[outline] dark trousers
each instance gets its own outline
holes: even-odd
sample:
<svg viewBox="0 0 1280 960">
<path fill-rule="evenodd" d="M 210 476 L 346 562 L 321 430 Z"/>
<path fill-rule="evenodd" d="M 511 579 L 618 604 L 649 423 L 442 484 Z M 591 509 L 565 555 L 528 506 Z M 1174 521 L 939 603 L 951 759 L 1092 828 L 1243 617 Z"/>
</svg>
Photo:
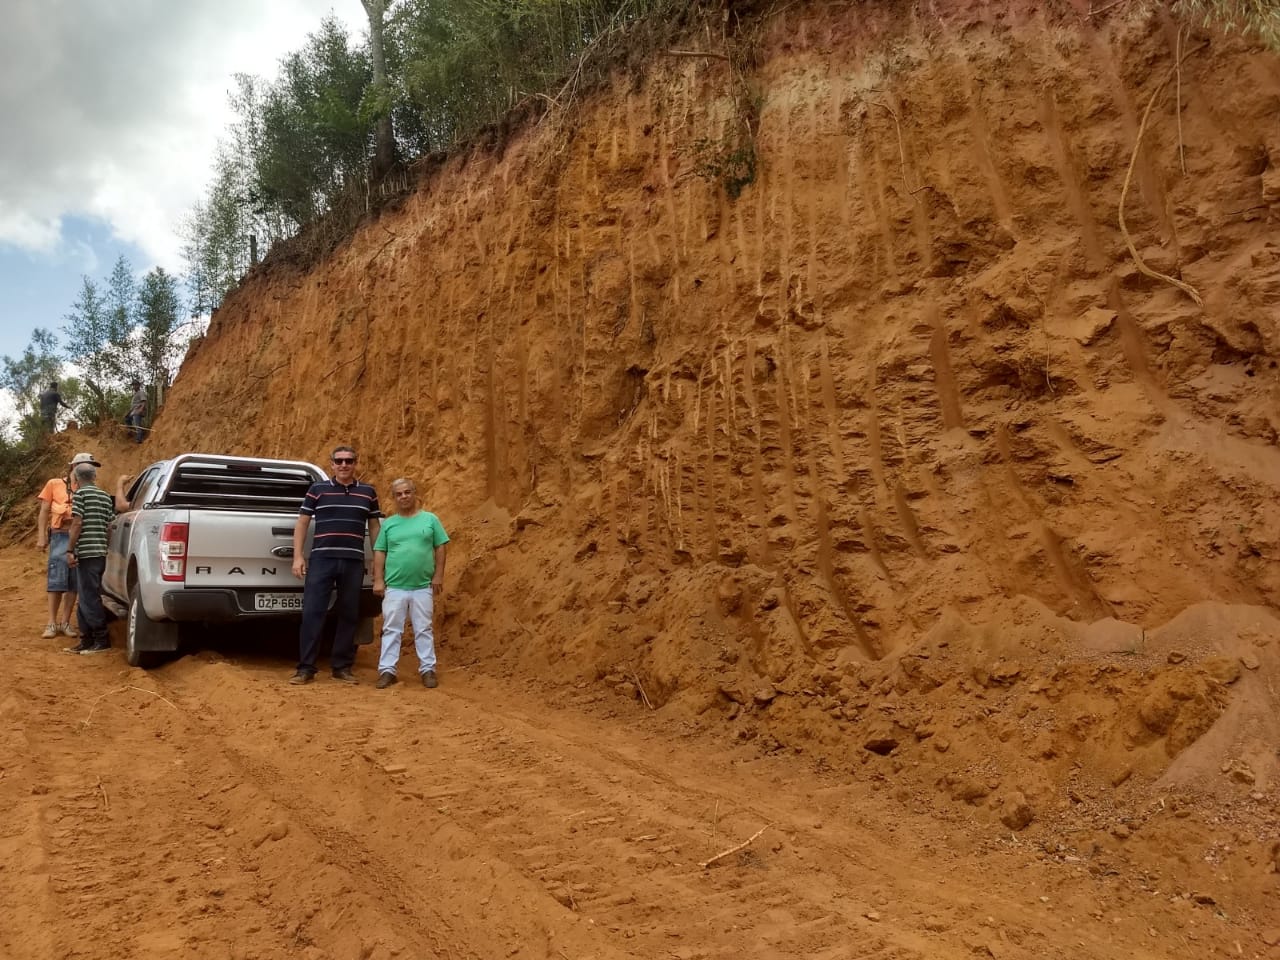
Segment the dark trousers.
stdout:
<svg viewBox="0 0 1280 960">
<path fill-rule="evenodd" d="M 126 415 L 126 423 L 133 428 L 135 442 L 141 444 L 144 440 L 144 432 L 142 428 L 143 418 L 143 414 L 131 414 Z"/>
<path fill-rule="evenodd" d="M 335 557 L 312 552 L 305 577 L 298 671 L 314 673 L 330 597 L 336 591 L 334 610 L 336 625 L 331 657 L 331 668 L 335 671 L 350 669 L 355 659 L 355 634 L 359 616 L 359 606 L 364 574 L 364 560 L 355 558 Z"/>
<path fill-rule="evenodd" d="M 101 586 L 106 563 L 106 557 L 77 558 L 76 579 L 78 598 L 77 620 L 82 643 L 86 645 L 92 644 L 105 645 L 109 644 L 106 612 L 101 599 Z"/>
</svg>

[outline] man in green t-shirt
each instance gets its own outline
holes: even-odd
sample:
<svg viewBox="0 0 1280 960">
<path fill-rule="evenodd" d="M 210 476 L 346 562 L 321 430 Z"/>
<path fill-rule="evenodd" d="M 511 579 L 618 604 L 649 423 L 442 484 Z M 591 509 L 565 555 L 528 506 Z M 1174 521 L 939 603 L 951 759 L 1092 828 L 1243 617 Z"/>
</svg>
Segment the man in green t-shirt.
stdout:
<svg viewBox="0 0 1280 960">
<path fill-rule="evenodd" d="M 414 482 L 398 478 L 390 486 L 397 511 L 383 522 L 374 544 L 374 593 L 382 598 L 383 629 L 377 688 L 383 689 L 397 682 L 396 671 L 406 619 L 411 619 L 423 686 L 437 687 L 436 664 L 433 635 L 433 602 L 435 593 L 443 588 L 446 543 L 450 540 L 438 518 L 432 513 L 420 509 Z"/>
</svg>

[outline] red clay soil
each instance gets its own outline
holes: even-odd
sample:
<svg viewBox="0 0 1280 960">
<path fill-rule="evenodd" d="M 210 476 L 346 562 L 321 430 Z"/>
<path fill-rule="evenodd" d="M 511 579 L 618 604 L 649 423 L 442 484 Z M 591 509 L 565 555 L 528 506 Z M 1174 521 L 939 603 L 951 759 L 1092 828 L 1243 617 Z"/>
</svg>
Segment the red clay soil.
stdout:
<svg viewBox="0 0 1280 960">
<path fill-rule="evenodd" d="M 1082 810 L 1057 830 L 1014 833 L 936 809 L 914 771 L 849 774 L 787 751 L 770 753 L 696 733 L 671 712 L 493 676 L 456 662 L 460 652 L 446 640 L 439 689 L 407 683 L 376 692 L 373 651 L 361 650 L 354 689 L 326 678 L 304 689 L 286 685 L 292 636 L 263 651 L 221 637 L 152 672 L 128 668 L 118 652 L 94 658 L 70 656 L 32 627 L 9 627 L 1 641 L 9 678 L 0 705 L 0 802 L 8 813 L 0 839 L 0 956 L 22 960 L 177 957 L 222 960 L 441 958 L 876 958 L 1187 958 L 1274 955 L 1252 838 L 1257 822 L 1165 794 L 1138 818 L 1091 823 L 1111 802 L 1081 790 Z M 12 546 L 0 553 L 0 578 L 11 626 L 41 620 L 43 559 L 34 547 Z M 1169 866 L 1149 850 L 1162 842 L 1196 857 Z"/>
<path fill-rule="evenodd" d="M 263 267 L 231 297 L 188 358 L 146 446 L 106 445 L 111 470 L 188 449 L 324 458 L 336 442 L 355 442 L 371 482 L 414 476 L 454 537 L 441 619 L 442 688 L 283 688 L 289 654 L 213 646 L 144 675 L 115 660 L 84 665 L 40 641 L 39 557 L 25 544 L 0 553 L 13 673 L 0 792 L 11 816 L 0 886 L 26 913 L 0 922 L 0 956 L 89 956 L 810 957 L 1280 957 L 1280 529 L 1279 372 L 1280 58 L 1240 38 L 1190 29 L 1141 3 L 1086 18 L 1087 6 L 970 3 L 893 13 L 902 5 L 790 6 L 766 22 L 751 75 L 715 57 L 675 57 L 521 133 L 500 153 L 459 156 L 311 273 Z M 759 106 L 757 178 L 732 202 L 704 162 L 733 126 L 745 89 Z M 697 863 L 768 826 L 752 844 L 705 871 Z"/>
</svg>

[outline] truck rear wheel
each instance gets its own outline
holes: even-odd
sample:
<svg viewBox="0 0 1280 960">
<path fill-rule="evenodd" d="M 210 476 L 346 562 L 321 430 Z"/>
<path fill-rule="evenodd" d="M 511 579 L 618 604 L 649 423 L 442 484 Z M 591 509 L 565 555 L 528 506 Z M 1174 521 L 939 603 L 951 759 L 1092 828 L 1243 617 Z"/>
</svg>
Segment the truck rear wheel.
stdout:
<svg viewBox="0 0 1280 960">
<path fill-rule="evenodd" d="M 139 589 L 136 584 L 131 588 L 127 620 L 125 656 L 128 665 L 147 669 L 157 665 L 163 660 L 163 654 L 151 648 L 158 646 L 169 646 L 173 643 L 170 631 L 176 631 L 176 624 L 158 623 L 149 618 L 141 602 Z"/>
</svg>

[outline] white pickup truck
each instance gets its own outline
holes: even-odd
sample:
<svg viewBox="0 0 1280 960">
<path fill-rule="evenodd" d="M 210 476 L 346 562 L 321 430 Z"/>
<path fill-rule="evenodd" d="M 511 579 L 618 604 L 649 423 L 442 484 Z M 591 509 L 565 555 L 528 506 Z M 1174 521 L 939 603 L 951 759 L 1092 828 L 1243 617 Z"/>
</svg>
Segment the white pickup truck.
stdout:
<svg viewBox="0 0 1280 960">
<path fill-rule="evenodd" d="M 304 462 L 190 453 L 145 467 L 128 490 L 129 510 L 119 513 L 109 527 L 108 555 L 103 580 L 104 603 L 127 622 L 126 659 L 133 666 L 152 666 L 163 653 L 178 650 L 181 623 L 232 624 L 275 619 L 296 634 L 302 605 L 302 583 L 292 575 L 293 535 L 299 508 L 310 485 L 326 477 L 319 466 Z M 366 573 L 357 643 L 372 643 L 372 619 L 381 607 L 371 588 L 371 546 L 366 539 Z"/>
</svg>

